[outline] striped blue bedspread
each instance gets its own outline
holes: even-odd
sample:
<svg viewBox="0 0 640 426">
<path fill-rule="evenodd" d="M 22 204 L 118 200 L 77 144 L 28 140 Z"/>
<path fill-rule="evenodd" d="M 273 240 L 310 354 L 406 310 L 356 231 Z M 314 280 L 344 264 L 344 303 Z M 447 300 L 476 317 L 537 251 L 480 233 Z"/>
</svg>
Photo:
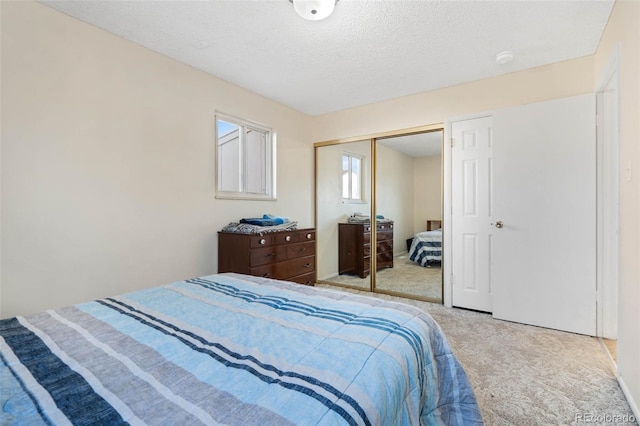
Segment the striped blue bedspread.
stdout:
<svg viewBox="0 0 640 426">
<path fill-rule="evenodd" d="M 437 229 L 439 230 L 420 232 L 414 237 L 409 250 L 409 259 L 414 262 L 420 264 L 421 266 L 428 267 L 435 262 L 441 262 L 442 256 L 442 229 Z"/>
<path fill-rule="evenodd" d="M 78 424 L 83 425 L 154 424 L 177 425 L 212 424 L 239 425 L 467 425 L 482 424 L 480 413 L 466 376 L 433 318 L 411 306 L 359 295 L 234 274 L 223 274 L 203 277 L 56 310 L 0 321 L 1 377 L 0 398 L 2 406 L 0 425 Z"/>
</svg>

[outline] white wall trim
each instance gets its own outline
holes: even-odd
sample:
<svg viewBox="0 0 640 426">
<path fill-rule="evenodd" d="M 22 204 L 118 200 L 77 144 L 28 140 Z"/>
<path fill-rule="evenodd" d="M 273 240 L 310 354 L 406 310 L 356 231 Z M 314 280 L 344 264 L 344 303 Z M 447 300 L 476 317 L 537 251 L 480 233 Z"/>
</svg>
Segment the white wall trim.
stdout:
<svg viewBox="0 0 640 426">
<path fill-rule="evenodd" d="M 452 154 L 451 139 L 451 122 L 447 120 L 444 127 L 443 156 L 443 214 L 442 218 L 443 246 L 442 252 L 443 260 L 442 264 L 443 272 L 443 305 L 448 308 L 452 308 L 452 249 L 451 245 L 452 239 L 451 229 L 452 207 L 452 195 L 451 193 L 452 173 L 451 152 Z"/>
<path fill-rule="evenodd" d="M 619 271 L 619 218 L 620 214 L 619 203 L 619 140 L 620 82 L 619 67 L 620 45 L 616 43 L 605 66 L 596 89 L 597 115 L 597 130 L 596 134 L 597 144 L 596 218 L 597 240 L 596 269 L 597 305 L 596 330 L 597 336 L 617 340 Z M 605 145 L 605 126 L 603 110 L 604 94 L 611 82 L 615 88 L 615 104 L 611 142 Z"/>
<path fill-rule="evenodd" d="M 596 87 L 596 91 L 600 91 L 604 89 L 613 74 L 619 70 L 620 46 L 619 42 L 614 45 L 614 46 L 600 77 L 600 81 Z"/>
<path fill-rule="evenodd" d="M 617 375 L 617 380 L 622 391 L 625 396 L 628 403 L 633 413 L 636 422 L 640 421 L 640 411 L 637 404 L 635 402 L 630 391 L 626 385 L 623 378 Z"/>
</svg>

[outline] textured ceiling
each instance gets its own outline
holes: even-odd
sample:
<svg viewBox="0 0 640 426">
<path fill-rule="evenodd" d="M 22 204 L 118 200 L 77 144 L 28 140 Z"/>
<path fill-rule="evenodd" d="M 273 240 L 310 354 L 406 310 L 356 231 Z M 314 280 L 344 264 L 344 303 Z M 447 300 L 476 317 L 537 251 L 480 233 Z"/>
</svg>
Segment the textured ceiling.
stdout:
<svg viewBox="0 0 640 426">
<path fill-rule="evenodd" d="M 339 0 L 333 14 L 324 21 L 308 21 L 299 17 L 288 0 L 127 1 L 67 0 L 62 1 L 42 0 L 44 4 L 144 46 L 310 115 L 318 115 L 362 105 L 593 54 L 597 46 L 613 5 L 613 0 L 502 0 L 437 1 L 431 0 Z M 506 65 L 496 64 L 495 55 L 504 50 L 513 50 L 516 60 Z"/>
</svg>

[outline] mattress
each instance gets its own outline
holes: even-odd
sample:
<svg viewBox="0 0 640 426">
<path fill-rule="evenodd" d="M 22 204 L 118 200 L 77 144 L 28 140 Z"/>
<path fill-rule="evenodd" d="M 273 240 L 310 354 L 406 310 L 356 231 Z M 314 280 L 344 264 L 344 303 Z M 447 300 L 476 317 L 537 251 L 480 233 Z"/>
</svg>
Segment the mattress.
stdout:
<svg viewBox="0 0 640 426">
<path fill-rule="evenodd" d="M 417 234 L 413 240 L 409 250 L 409 256 L 410 260 L 423 266 L 427 267 L 436 262 L 441 262 L 442 258 L 442 229 L 437 230 L 421 232 Z"/>
<path fill-rule="evenodd" d="M 221 274 L 196 278 L 68 307 L 0 321 L 0 357 L 2 361 L 0 399 L 2 424 L 115 424 L 342 425 L 416 425 L 421 424 L 464 425 L 483 424 L 476 400 L 466 376 L 437 323 L 429 315 L 411 306 L 348 293 L 237 274 Z"/>
</svg>

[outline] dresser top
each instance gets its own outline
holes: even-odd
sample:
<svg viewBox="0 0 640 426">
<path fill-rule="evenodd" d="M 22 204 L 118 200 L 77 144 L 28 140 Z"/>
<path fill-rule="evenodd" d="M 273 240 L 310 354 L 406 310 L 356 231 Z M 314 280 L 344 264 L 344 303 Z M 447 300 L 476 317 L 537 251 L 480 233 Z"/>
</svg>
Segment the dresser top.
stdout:
<svg viewBox="0 0 640 426">
<path fill-rule="evenodd" d="M 285 233 L 311 232 L 315 232 L 315 228 L 300 228 L 298 229 L 292 229 L 288 230 L 286 229 L 275 231 L 267 231 L 251 233 L 232 232 L 228 231 L 218 231 L 219 234 L 224 234 L 243 235 L 254 236 L 277 235 Z"/>
</svg>

